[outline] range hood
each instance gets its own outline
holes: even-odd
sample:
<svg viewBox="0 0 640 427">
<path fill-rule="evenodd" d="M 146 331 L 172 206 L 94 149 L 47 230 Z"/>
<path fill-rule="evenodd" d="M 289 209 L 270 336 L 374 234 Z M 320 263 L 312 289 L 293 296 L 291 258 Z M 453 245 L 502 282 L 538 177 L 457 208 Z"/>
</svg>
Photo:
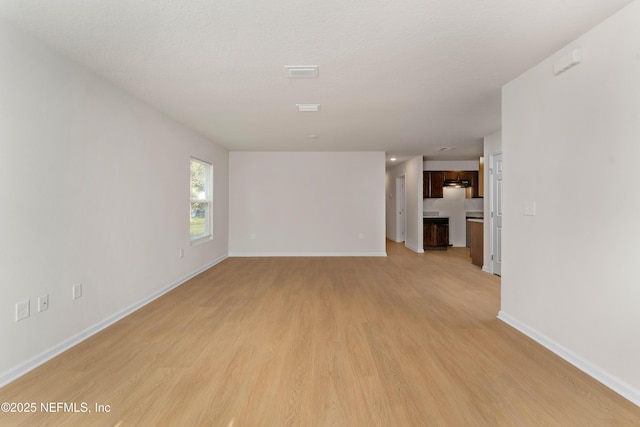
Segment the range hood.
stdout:
<svg viewBox="0 0 640 427">
<path fill-rule="evenodd" d="M 459 175 L 454 179 L 445 179 L 443 183 L 443 187 L 454 188 L 465 188 L 472 187 L 471 181 L 469 180 L 464 179 L 460 179 Z"/>
</svg>

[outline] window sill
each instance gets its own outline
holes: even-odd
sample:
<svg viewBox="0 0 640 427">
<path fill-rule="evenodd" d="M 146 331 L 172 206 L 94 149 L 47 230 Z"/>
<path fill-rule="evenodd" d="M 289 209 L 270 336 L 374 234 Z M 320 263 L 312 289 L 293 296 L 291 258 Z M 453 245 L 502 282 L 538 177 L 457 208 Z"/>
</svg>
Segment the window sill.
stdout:
<svg viewBox="0 0 640 427">
<path fill-rule="evenodd" d="M 208 235 L 190 241 L 190 245 L 193 246 L 199 245 L 213 240 L 213 236 L 212 235 Z"/>
</svg>

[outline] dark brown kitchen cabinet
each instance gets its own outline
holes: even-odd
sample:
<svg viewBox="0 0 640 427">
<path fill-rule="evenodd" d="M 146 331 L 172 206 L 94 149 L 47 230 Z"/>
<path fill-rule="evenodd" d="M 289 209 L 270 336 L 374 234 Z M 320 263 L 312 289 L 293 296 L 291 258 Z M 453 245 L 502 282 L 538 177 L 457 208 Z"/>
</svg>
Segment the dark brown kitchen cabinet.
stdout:
<svg viewBox="0 0 640 427">
<path fill-rule="evenodd" d="M 444 172 L 443 172 L 445 181 L 446 180 L 460 180 L 460 171 L 446 171 Z"/>
<path fill-rule="evenodd" d="M 478 171 L 444 171 L 444 180 L 465 181 L 469 181 L 472 186 L 465 188 L 465 198 L 474 198 L 481 197 L 479 193 L 479 176 Z"/>
<path fill-rule="evenodd" d="M 472 186 L 465 188 L 465 198 L 474 198 L 483 197 L 480 193 L 479 178 L 479 171 L 423 171 L 423 198 L 443 198 L 443 185 L 445 180 L 462 181 L 468 181 Z"/>
<path fill-rule="evenodd" d="M 471 187 L 466 188 L 466 193 L 465 198 L 475 198 L 479 197 L 479 184 L 478 171 L 462 171 L 460 174 L 461 179 L 467 180 L 471 183 Z"/>
<path fill-rule="evenodd" d="M 425 250 L 430 250 L 437 249 L 446 250 L 449 245 L 449 233 L 448 218 L 426 218 L 422 221 L 424 222 L 423 237 L 423 246 Z"/>
<path fill-rule="evenodd" d="M 482 268 L 483 264 L 483 248 L 484 242 L 483 238 L 484 226 L 483 222 L 479 222 L 477 219 L 472 221 L 468 221 L 470 229 L 470 253 L 472 260 L 472 264 Z"/>
<path fill-rule="evenodd" d="M 440 171 L 423 171 L 423 198 L 443 198 L 443 192 L 444 172 Z"/>
</svg>

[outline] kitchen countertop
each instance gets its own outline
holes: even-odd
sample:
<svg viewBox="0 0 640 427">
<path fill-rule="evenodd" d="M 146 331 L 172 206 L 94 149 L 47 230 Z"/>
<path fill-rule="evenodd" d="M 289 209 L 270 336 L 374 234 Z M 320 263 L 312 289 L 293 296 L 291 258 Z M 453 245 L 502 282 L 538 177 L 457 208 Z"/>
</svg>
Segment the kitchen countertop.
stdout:
<svg viewBox="0 0 640 427">
<path fill-rule="evenodd" d="M 450 222 L 450 218 L 448 216 L 436 217 L 430 216 L 427 216 L 423 217 L 423 225 L 446 225 L 448 226 Z"/>
<path fill-rule="evenodd" d="M 466 218 L 475 218 L 482 219 L 484 216 L 484 212 L 482 211 L 466 211 L 465 214 Z"/>
</svg>

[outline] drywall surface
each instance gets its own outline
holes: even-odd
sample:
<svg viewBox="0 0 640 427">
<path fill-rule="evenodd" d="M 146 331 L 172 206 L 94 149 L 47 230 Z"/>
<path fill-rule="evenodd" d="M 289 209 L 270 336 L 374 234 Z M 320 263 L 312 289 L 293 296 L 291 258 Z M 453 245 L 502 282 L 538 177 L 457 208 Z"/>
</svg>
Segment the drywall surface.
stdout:
<svg viewBox="0 0 640 427">
<path fill-rule="evenodd" d="M 635 1 L 548 59 L 505 86 L 503 92 L 504 214 L 501 317 L 530 334 L 633 401 L 640 405 L 640 305 L 640 267 L 637 244 L 640 239 L 640 193 L 637 189 L 637 161 L 640 156 L 640 14 L 640 2 Z M 560 75 L 554 75 L 554 64 L 574 49 L 581 49 L 583 61 Z M 529 214 L 535 205 L 535 216 Z"/>
<path fill-rule="evenodd" d="M 132 308 L 174 286 L 192 274 L 226 257 L 228 248 L 228 153 L 140 102 L 112 85 L 7 24 L 0 22 L 0 241 L 0 341 L 3 349 L 0 353 L 0 385 L 104 326 Z M 192 248 L 189 237 L 189 163 L 191 155 L 214 164 L 214 239 Z M 14 318 L 14 305 L 22 301 L 30 301 L 30 317 L 17 323 Z M 49 295 L 49 309 L 38 313 L 36 300 L 42 295 Z M 72 285 L 82 284 L 82 297 L 72 301 Z"/>
<path fill-rule="evenodd" d="M 230 241 L 229 252 L 231 256 L 300 256 L 385 255 L 385 161 L 383 152 L 230 152 Z"/>
<path fill-rule="evenodd" d="M 439 160 L 428 160 L 423 162 L 423 169 L 426 171 L 475 171 L 479 170 L 479 160 L 461 160 L 457 161 Z"/>
</svg>

